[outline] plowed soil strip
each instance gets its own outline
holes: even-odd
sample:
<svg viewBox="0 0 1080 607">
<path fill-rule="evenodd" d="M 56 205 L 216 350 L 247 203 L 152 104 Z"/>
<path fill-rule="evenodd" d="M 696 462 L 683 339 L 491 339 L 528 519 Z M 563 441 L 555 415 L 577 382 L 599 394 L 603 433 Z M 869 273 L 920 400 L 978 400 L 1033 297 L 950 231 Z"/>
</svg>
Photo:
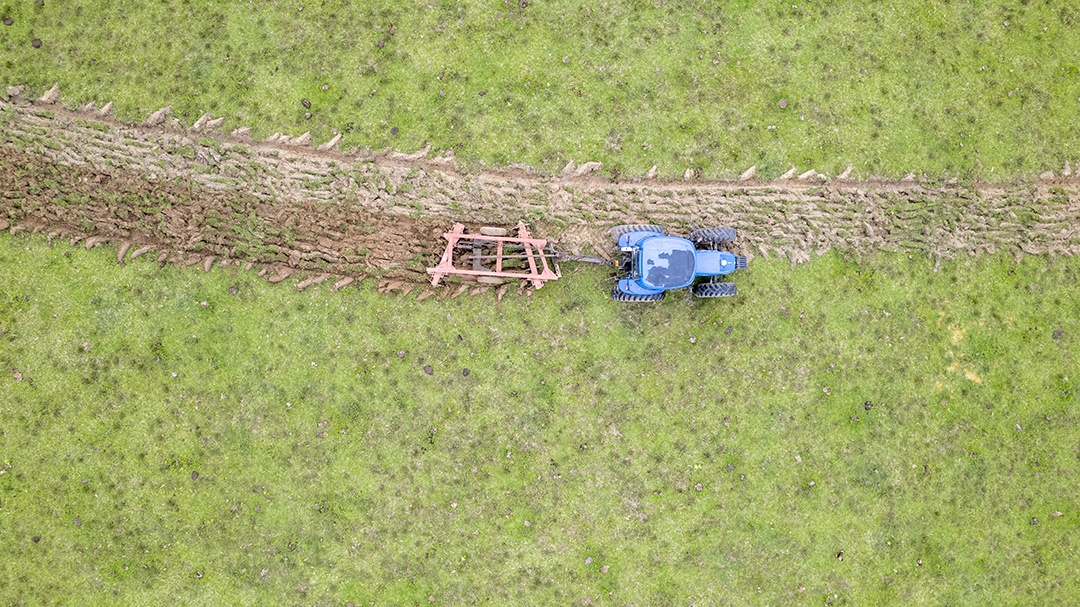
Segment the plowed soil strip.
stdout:
<svg viewBox="0 0 1080 607">
<path fill-rule="evenodd" d="M 439 216 L 414 218 L 368 212 L 351 204 L 313 201 L 263 200 L 241 192 L 217 192 L 201 188 L 182 178 L 150 181 L 143 175 L 115 169 L 105 172 L 86 165 L 77 167 L 59 165 L 45 157 L 0 145 L 0 226 L 13 225 L 63 239 L 94 237 L 96 242 L 107 240 L 132 244 L 127 248 L 140 253 L 152 244 L 169 259 L 185 264 L 238 261 L 249 261 L 268 266 L 270 276 L 286 268 L 314 273 L 359 276 L 369 274 L 411 280 L 425 280 L 423 252 L 439 241 L 449 221 Z"/>
<path fill-rule="evenodd" d="M 1072 255 L 1080 252 L 1080 184 L 1074 179 L 1000 185 L 934 185 L 906 182 L 832 180 L 827 182 L 618 181 L 596 176 L 553 177 L 522 169 L 462 173 L 451 156 L 431 159 L 394 153 L 318 151 L 310 147 L 260 143 L 181 128 L 139 128 L 62 107 L 2 104 L 0 110 L 0 212 L 12 223 L 65 234 L 93 235 L 167 247 L 183 254 L 245 259 L 313 272 L 350 275 L 377 272 L 417 281 L 441 248 L 439 234 L 455 220 L 508 226 L 524 219 L 570 254 L 586 254 L 607 249 L 606 229 L 620 223 L 659 223 L 681 231 L 692 225 L 730 225 L 739 229 L 743 253 L 782 256 L 796 263 L 833 248 L 870 253 L 876 250 L 908 250 L 938 257 L 999 251 Z"/>
</svg>

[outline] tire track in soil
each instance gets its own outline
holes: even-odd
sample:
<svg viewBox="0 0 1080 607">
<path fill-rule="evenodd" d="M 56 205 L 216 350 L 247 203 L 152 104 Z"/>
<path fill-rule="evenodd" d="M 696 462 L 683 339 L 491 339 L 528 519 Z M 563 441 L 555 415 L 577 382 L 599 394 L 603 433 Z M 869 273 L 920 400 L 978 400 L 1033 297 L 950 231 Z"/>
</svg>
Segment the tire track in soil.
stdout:
<svg viewBox="0 0 1080 607">
<path fill-rule="evenodd" d="M 453 221 L 510 226 L 523 219 L 570 254 L 608 253 L 607 228 L 619 223 L 658 223 L 682 232 L 695 225 L 730 225 L 739 229 L 742 253 L 785 258 L 796 264 L 835 247 L 860 254 L 881 250 L 913 250 L 939 259 L 961 254 L 993 253 L 1071 255 L 1080 252 L 1080 183 L 1075 178 L 1012 184 L 928 184 L 906 181 L 786 181 L 767 182 L 612 180 L 597 176 L 555 177 L 520 168 L 464 173 L 450 155 L 440 158 L 356 149 L 348 153 L 172 128 L 130 126 L 96 115 L 51 105 L 0 103 L 0 210 L 11 224 L 58 235 L 106 238 L 168 248 L 180 263 L 198 263 L 193 258 L 240 259 L 273 266 L 279 275 L 284 269 L 354 276 L 371 274 L 383 277 L 383 286 L 426 280 L 423 268 L 436 260 L 442 248 L 441 234 Z"/>
</svg>

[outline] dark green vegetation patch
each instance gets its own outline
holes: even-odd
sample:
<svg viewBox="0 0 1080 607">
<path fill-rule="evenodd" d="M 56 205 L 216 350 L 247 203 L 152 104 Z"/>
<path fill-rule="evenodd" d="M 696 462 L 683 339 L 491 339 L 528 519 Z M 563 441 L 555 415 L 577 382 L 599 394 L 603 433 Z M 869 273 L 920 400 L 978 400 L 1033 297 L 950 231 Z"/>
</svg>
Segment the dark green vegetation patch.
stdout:
<svg viewBox="0 0 1080 607">
<path fill-rule="evenodd" d="M 639 604 L 1067 604 L 1077 596 L 1079 430 L 1077 412 L 1078 260 L 991 256 L 945 262 L 937 274 L 926 259 L 883 253 L 857 265 L 834 253 L 793 269 L 785 262 L 753 261 L 734 300 L 624 307 L 610 302 L 605 272 L 583 267 L 527 298 L 404 299 L 379 296 L 367 285 L 334 293 L 324 286 L 301 293 L 227 268 L 209 272 L 158 267 L 146 257 L 117 268 L 113 249 L 48 248 L 38 236 L 2 236 L 0 257 L 0 603 L 192 604 L 379 604 Z"/>
</svg>

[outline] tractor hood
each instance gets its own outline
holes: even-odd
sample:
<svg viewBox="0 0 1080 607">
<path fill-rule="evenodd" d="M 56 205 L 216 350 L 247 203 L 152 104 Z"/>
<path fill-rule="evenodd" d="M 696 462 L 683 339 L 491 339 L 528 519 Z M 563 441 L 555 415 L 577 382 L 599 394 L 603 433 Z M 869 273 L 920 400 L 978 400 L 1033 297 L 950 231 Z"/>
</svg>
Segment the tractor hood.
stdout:
<svg viewBox="0 0 1080 607">
<path fill-rule="evenodd" d="M 687 286 L 695 279 L 695 247 L 690 241 L 682 238 L 663 236 L 656 236 L 644 239 L 639 243 L 640 253 L 638 268 L 640 272 L 640 280 L 643 286 L 655 289 L 675 289 Z"/>
</svg>

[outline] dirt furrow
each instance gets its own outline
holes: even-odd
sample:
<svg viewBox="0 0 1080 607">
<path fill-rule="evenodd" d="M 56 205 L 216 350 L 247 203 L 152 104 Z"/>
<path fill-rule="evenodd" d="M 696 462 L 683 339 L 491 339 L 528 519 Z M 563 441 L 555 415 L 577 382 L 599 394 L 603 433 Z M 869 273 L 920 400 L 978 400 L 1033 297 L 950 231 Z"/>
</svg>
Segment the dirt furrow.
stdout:
<svg viewBox="0 0 1080 607">
<path fill-rule="evenodd" d="M 318 151 L 309 147 L 257 141 L 177 128 L 137 127 L 55 105 L 0 103 L 0 146 L 3 170 L 0 209 L 7 222 L 87 235 L 96 234 L 223 258 L 240 257 L 316 272 L 344 274 L 387 272 L 418 278 L 425 256 L 433 257 L 440 248 L 439 232 L 455 220 L 503 225 L 525 220 L 573 254 L 607 253 L 606 228 L 619 223 L 660 223 L 681 231 L 696 225 L 732 225 L 740 230 L 743 252 L 782 256 L 795 263 L 833 248 L 860 251 L 907 249 L 940 256 L 999 250 L 1073 255 L 1080 251 L 1080 184 L 1076 180 L 992 185 L 869 181 L 758 182 L 613 180 L 597 176 L 556 177 L 519 169 L 462 173 L 450 157 L 430 160 L 393 153 Z M 303 247 L 324 240 L 318 253 Z"/>
</svg>

